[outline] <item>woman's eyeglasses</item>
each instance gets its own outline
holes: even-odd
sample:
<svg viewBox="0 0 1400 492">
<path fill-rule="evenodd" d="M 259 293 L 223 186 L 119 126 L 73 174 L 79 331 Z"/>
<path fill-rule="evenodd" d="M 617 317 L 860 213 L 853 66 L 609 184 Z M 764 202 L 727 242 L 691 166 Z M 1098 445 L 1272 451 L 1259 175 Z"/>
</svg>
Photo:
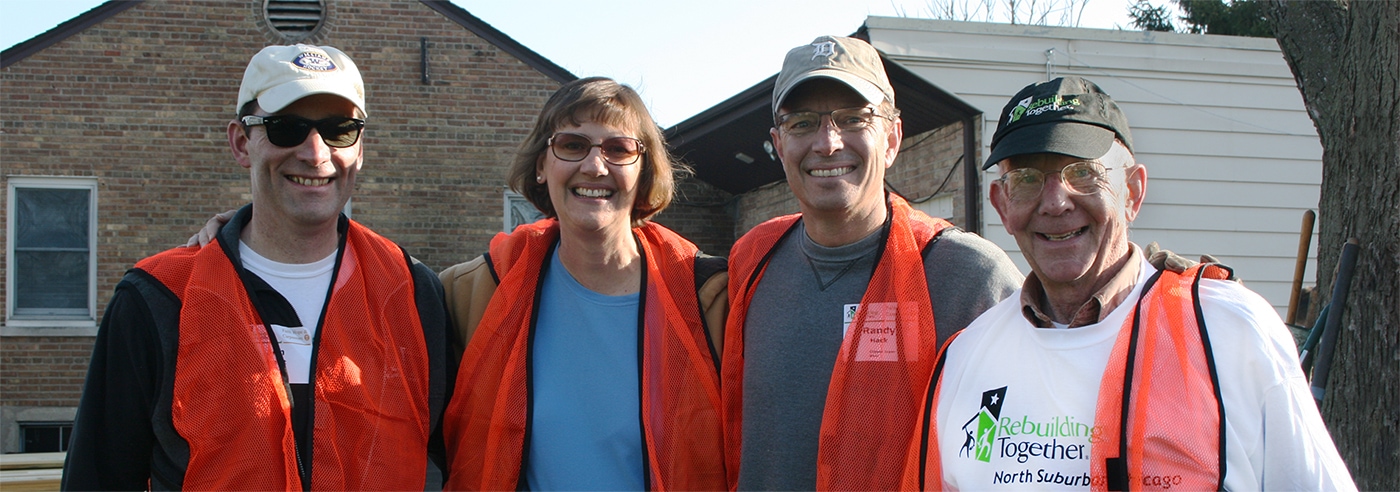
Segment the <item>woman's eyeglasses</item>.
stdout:
<svg viewBox="0 0 1400 492">
<path fill-rule="evenodd" d="M 589 155 L 594 147 L 600 148 L 602 156 L 606 162 L 617 165 L 629 165 L 637 162 L 646 148 L 641 141 L 630 137 L 610 137 L 596 144 L 587 136 L 579 134 L 562 132 L 555 134 L 548 140 L 548 144 L 555 157 L 564 161 L 573 162 L 581 161 Z"/>
<path fill-rule="evenodd" d="M 248 127 L 261 125 L 265 127 L 270 142 L 277 146 L 287 148 L 298 146 L 305 141 L 311 129 L 315 128 L 325 144 L 334 148 L 345 148 L 354 145 L 358 140 L 365 125 L 365 120 L 345 117 L 331 117 L 318 120 L 313 120 L 291 115 L 261 116 L 249 115 L 240 119 L 246 130 Z"/>
</svg>

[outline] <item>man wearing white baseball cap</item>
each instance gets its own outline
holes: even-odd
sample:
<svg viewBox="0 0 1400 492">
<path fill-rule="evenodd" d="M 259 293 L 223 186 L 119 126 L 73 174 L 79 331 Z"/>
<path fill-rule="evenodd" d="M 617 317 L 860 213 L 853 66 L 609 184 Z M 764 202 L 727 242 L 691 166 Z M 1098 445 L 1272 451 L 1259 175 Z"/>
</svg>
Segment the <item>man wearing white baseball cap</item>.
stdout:
<svg viewBox="0 0 1400 492">
<path fill-rule="evenodd" d="M 773 96 L 774 126 L 769 133 L 801 213 L 773 219 L 756 227 L 736 242 L 730 257 L 730 311 L 726 329 L 722 374 L 729 473 L 740 490 L 898 490 L 905 450 L 911 439 L 926 383 L 940 342 L 1015 289 L 1022 277 L 1005 253 L 988 241 L 914 209 L 902 198 L 883 189 L 884 176 L 900 149 L 902 124 L 880 54 L 863 39 L 823 36 L 790 51 L 776 80 Z"/>
<path fill-rule="evenodd" d="M 63 488 L 74 490 L 144 489 L 251 490 L 423 490 L 430 438 L 438 433 L 448 380 L 447 321 L 438 277 L 395 244 L 342 215 L 362 164 L 366 109 L 364 85 L 354 62 L 332 46 L 268 46 L 252 58 L 245 72 L 236 106 L 237 116 L 226 128 L 233 159 L 250 173 L 252 203 L 240 209 L 207 246 L 175 248 L 142 260 L 121 279 L 102 319 L 65 466 Z"/>
</svg>

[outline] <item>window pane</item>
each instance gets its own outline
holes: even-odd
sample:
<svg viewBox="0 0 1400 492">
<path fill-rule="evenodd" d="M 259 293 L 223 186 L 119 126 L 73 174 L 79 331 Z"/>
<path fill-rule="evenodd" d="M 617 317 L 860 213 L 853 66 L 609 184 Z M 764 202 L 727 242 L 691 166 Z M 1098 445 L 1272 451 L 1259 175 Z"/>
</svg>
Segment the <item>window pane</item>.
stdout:
<svg viewBox="0 0 1400 492">
<path fill-rule="evenodd" d="M 532 223 L 545 217 L 544 214 L 537 209 L 534 205 L 523 197 L 518 195 L 506 197 L 510 206 L 510 227 L 506 228 L 508 232 L 518 225 Z"/>
<path fill-rule="evenodd" d="M 87 252 L 15 251 L 15 315 L 42 315 L 49 314 L 88 315 L 88 264 L 89 256 Z"/>
<path fill-rule="evenodd" d="M 15 188 L 16 214 L 15 249 L 42 248 L 88 249 L 89 213 L 90 191 L 83 189 L 61 189 Z"/>
<path fill-rule="evenodd" d="M 29 424 L 21 423 L 20 428 L 22 432 L 24 442 L 21 451 L 25 453 L 56 452 L 67 451 L 69 438 L 71 434 L 72 423 L 47 423 Z"/>
</svg>

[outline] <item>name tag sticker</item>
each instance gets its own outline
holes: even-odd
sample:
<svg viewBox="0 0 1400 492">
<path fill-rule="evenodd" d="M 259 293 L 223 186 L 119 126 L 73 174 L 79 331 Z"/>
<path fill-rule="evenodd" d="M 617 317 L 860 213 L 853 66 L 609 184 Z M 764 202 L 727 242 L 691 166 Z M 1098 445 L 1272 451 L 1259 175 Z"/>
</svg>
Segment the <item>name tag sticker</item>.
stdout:
<svg viewBox="0 0 1400 492">
<path fill-rule="evenodd" d="M 842 331 L 843 340 L 846 336 L 850 326 L 854 321 L 860 304 L 845 304 L 842 309 L 842 316 L 843 320 Z"/>
<path fill-rule="evenodd" d="M 883 361 L 890 362 L 899 360 L 898 349 L 898 341 L 896 328 L 897 316 L 897 304 L 890 302 L 871 303 L 866 311 L 863 325 L 859 328 L 860 332 L 856 334 L 859 338 L 855 341 L 857 345 L 856 361 Z"/>
<path fill-rule="evenodd" d="M 855 322 L 861 304 L 847 304 L 843 306 L 843 338 L 847 339 L 848 346 L 857 350 L 855 361 L 901 361 L 900 351 L 901 339 L 904 346 L 904 361 L 909 362 L 918 361 L 920 349 L 920 328 L 918 324 L 918 305 L 911 303 L 879 302 L 870 305 L 858 333 L 850 334 L 850 328 Z"/>
<path fill-rule="evenodd" d="M 274 324 L 273 327 L 281 344 L 307 345 L 311 345 L 312 340 L 309 331 L 303 327 L 288 327 Z"/>
</svg>

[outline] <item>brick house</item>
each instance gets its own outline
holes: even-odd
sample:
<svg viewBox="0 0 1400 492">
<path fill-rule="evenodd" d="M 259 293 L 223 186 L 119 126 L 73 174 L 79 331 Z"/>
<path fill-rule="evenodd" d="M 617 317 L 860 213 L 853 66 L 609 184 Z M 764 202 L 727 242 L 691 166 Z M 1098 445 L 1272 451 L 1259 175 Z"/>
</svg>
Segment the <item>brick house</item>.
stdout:
<svg viewBox="0 0 1400 492">
<path fill-rule="evenodd" d="M 79 396 L 96 329 L 116 281 L 139 259 L 184 242 L 212 214 L 250 201 L 247 172 L 230 158 L 225 132 L 247 60 L 265 45 L 301 42 L 335 46 L 349 53 L 362 71 L 369 95 L 369 126 L 365 136 L 365 163 L 349 211 L 355 219 L 394 240 L 435 270 L 484 252 L 490 237 L 506 227 L 511 200 L 504 187 L 504 167 L 549 94 L 575 76 L 450 3 L 424 0 L 288 0 L 246 1 L 166 0 L 159 2 L 108 2 L 0 54 L 0 181 L 5 190 L 0 297 L 0 452 L 62 450 Z"/>
<path fill-rule="evenodd" d="M 395 241 L 436 271 L 482 253 L 493 235 L 532 218 L 533 207 L 504 189 L 505 166 L 549 94 L 575 76 L 452 4 L 436 0 L 164 0 L 160 2 L 111 1 L 0 54 L 0 177 L 5 191 L 0 298 L 0 453 L 64 449 L 101 315 L 117 281 L 137 260 L 184 242 L 211 215 L 248 202 L 248 175 L 229 156 L 225 134 L 246 60 L 265 45 L 302 42 L 337 46 L 354 58 L 365 78 L 370 116 L 365 138 L 365 165 L 348 211 L 354 218 Z M 765 146 L 771 124 L 771 78 L 667 130 L 673 152 L 696 171 L 678 184 L 676 202 L 656 218 L 712 254 L 726 254 L 736 237 L 763 220 L 798 210 L 778 163 Z M 905 136 L 899 159 L 886 176 L 887 185 L 924 210 L 977 233 L 985 227 L 984 181 L 977 164 L 986 126 L 984 112 L 887 56 L 885 61 L 903 114 Z"/>
</svg>

